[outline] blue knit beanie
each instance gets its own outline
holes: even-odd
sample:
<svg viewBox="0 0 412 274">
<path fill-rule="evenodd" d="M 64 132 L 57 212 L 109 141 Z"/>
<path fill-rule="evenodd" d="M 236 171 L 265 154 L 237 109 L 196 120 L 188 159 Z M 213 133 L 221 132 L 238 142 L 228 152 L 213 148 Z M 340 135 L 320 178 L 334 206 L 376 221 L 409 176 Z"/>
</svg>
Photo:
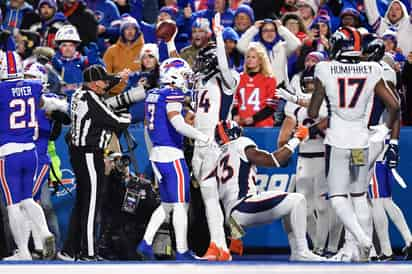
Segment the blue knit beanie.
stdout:
<svg viewBox="0 0 412 274">
<path fill-rule="evenodd" d="M 239 35 L 237 33 L 234 29 L 230 27 L 225 27 L 222 34 L 223 35 L 223 39 L 224 41 L 229 40 L 235 41 L 237 43 L 239 39 Z"/>
<path fill-rule="evenodd" d="M 234 14 L 234 18 L 235 17 L 240 13 L 245 13 L 250 19 L 252 23 L 255 21 L 254 12 L 252 8 L 248 5 L 244 4 L 241 4 L 236 10 Z"/>
</svg>

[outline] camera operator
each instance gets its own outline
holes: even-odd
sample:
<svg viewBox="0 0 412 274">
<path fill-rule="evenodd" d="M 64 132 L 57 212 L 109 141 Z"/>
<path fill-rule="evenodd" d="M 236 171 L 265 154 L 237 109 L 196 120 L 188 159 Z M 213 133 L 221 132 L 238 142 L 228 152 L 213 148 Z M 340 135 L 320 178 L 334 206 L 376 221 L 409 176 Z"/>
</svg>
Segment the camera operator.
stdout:
<svg viewBox="0 0 412 274">
<path fill-rule="evenodd" d="M 83 71 L 84 87 L 73 94 L 70 107 L 72 124 L 68 139 L 69 143 L 70 159 L 77 182 L 77 195 L 70 221 L 68 235 L 62 251 L 58 253 L 58 258 L 65 260 L 73 260 L 77 258 L 82 261 L 97 261 L 94 242 L 95 236 L 95 216 L 101 200 L 101 189 L 105 181 L 104 168 L 104 150 L 111 138 L 112 132 L 126 129 L 130 123 L 130 117 L 118 116 L 105 104 L 103 97 L 111 85 L 117 81 L 115 77 L 107 73 L 102 65 L 92 65 Z"/>
<path fill-rule="evenodd" d="M 130 163 L 130 158 L 119 153 L 113 153 L 109 156 L 112 166 L 103 195 L 103 202 L 101 212 L 101 236 L 99 240 L 99 255 L 106 259 L 115 260 L 134 260 L 142 258 L 136 252 L 136 245 L 142 240 L 145 228 L 150 219 L 152 212 L 159 206 L 159 198 L 153 189 L 151 183 L 143 178 L 139 178 L 130 173 L 129 167 Z"/>
</svg>

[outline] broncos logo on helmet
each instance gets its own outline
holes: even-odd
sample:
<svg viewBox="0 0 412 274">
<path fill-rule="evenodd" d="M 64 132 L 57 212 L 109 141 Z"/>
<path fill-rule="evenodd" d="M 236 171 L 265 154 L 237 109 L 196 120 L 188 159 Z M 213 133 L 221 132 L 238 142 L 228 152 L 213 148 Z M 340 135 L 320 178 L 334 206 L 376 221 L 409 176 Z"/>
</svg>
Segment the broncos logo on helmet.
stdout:
<svg viewBox="0 0 412 274">
<path fill-rule="evenodd" d="M 243 130 L 235 121 L 231 120 L 223 120 L 225 121 L 221 121 L 216 125 L 215 132 L 215 138 L 216 142 L 220 145 L 223 145 L 242 136 L 243 132 Z"/>
<path fill-rule="evenodd" d="M 384 41 L 374 34 L 368 34 L 363 37 L 362 42 L 362 56 L 368 61 L 376 61 L 376 62 L 380 61 L 383 57 L 385 53 L 385 48 Z"/>
<path fill-rule="evenodd" d="M 218 64 L 217 54 L 216 49 L 216 45 L 212 44 L 210 44 L 204 48 L 200 49 L 198 53 L 194 62 L 193 69 L 194 73 L 198 75 L 201 74 L 206 78 L 210 78 L 216 73 L 219 71 Z"/>
<path fill-rule="evenodd" d="M 357 29 L 349 27 L 341 27 L 333 34 L 330 40 L 331 48 L 330 57 L 335 60 L 347 62 L 358 62 L 361 54 L 362 46 L 362 40 L 361 35 Z"/>
</svg>

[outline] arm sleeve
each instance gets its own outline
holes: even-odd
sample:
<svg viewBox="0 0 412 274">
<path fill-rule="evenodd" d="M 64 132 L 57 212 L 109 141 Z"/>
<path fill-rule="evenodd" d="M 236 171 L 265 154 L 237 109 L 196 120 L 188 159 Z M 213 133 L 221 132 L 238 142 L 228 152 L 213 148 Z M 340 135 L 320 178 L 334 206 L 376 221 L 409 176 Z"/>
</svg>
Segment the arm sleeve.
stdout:
<svg viewBox="0 0 412 274">
<path fill-rule="evenodd" d="M 249 43 L 253 41 L 253 37 L 257 34 L 258 34 L 259 30 L 257 27 L 253 26 L 251 26 L 241 37 L 238 42 L 237 47 L 238 50 L 243 54 L 245 54 L 249 45 Z"/>
<path fill-rule="evenodd" d="M 271 107 L 267 106 L 266 107 L 262 109 L 255 114 L 253 115 L 253 119 L 255 123 L 264 120 L 270 116 L 275 112 L 275 109 Z"/>
<path fill-rule="evenodd" d="M 219 68 L 221 72 L 223 79 L 224 84 L 225 83 L 226 87 L 232 90 L 237 86 L 237 79 L 233 76 L 232 72 L 229 67 L 226 54 L 224 44 L 223 37 L 221 34 L 216 37 L 217 51 L 217 56 Z"/>
<path fill-rule="evenodd" d="M 185 122 L 183 116 L 179 114 L 174 116 L 170 119 L 170 121 L 174 128 L 181 134 L 186 137 L 193 139 L 198 140 L 202 142 L 207 143 L 208 139 L 209 139 L 208 136 L 207 136 Z M 173 111 L 180 112 L 182 108 L 182 104 L 180 103 L 174 102 L 176 103 L 167 103 L 166 108 L 168 113 Z"/>
<path fill-rule="evenodd" d="M 112 109 L 117 109 L 127 107 L 132 104 L 136 102 L 140 101 L 144 99 L 146 95 L 144 87 L 138 86 L 130 89 L 126 92 L 124 92 L 115 96 L 107 98 L 105 101 Z"/>
<path fill-rule="evenodd" d="M 125 129 L 129 126 L 130 122 L 130 119 L 118 116 L 101 101 L 100 100 L 97 96 L 91 95 L 90 94 L 91 99 L 89 100 L 90 104 L 90 109 L 93 110 L 95 116 L 94 117 L 99 125 L 112 129 L 118 130 L 119 129 Z"/>
<path fill-rule="evenodd" d="M 301 46 L 301 41 L 292 33 L 285 27 L 284 26 L 280 26 L 278 30 L 279 35 L 283 37 L 286 43 L 286 52 L 287 56 L 288 56 L 298 49 L 299 46 Z"/>
<path fill-rule="evenodd" d="M 376 0 L 365 0 L 364 2 L 366 15 L 368 19 L 369 23 L 372 27 L 375 32 L 377 31 L 380 25 L 382 19 L 380 16 L 378 8 L 376 2 Z"/>
</svg>

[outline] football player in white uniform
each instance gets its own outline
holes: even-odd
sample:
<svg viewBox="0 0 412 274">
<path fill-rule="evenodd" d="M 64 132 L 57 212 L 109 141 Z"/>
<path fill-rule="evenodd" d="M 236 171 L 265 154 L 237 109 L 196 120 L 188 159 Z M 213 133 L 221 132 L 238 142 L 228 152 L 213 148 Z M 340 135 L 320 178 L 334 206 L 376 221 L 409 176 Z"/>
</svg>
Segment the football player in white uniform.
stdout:
<svg viewBox="0 0 412 274">
<path fill-rule="evenodd" d="M 226 120 L 230 112 L 234 93 L 238 83 L 239 75 L 234 69 L 230 69 L 228 63 L 225 51 L 223 38 L 222 34 L 223 28 L 220 24 L 220 15 L 218 12 L 215 16 L 214 32 L 216 37 L 216 46 L 210 45 L 200 50 L 194 64 L 193 69 L 195 73 L 195 91 L 197 99 L 196 111 L 194 121 L 194 127 L 208 136 L 213 137 L 215 128 L 217 124 L 220 120 Z M 207 221 L 209 228 L 211 241 L 208 249 L 203 259 L 224 261 L 232 259 L 226 244 L 223 226 L 223 214 L 220 209 L 220 205 L 218 199 L 216 179 L 213 177 L 205 178 L 213 172 L 217 158 L 219 153 L 218 149 L 214 150 L 202 143 L 196 141 L 192 160 L 193 174 L 199 183 L 202 196 L 205 206 Z"/>
<path fill-rule="evenodd" d="M 291 260 L 302 261 L 324 261 L 323 257 L 313 254 L 308 248 L 306 237 L 306 201 L 303 195 L 299 193 L 289 193 L 281 191 L 268 191 L 258 192 L 255 185 L 256 175 L 256 166 L 269 167 L 278 167 L 285 165 L 299 143 L 308 138 L 309 130 L 305 127 L 299 127 L 292 138 L 282 147 L 271 153 L 258 149 L 257 145 L 250 139 L 242 136 L 242 129 L 234 121 L 226 120 L 219 123 L 216 127 L 215 138 L 221 149 L 221 153 L 216 163 L 216 172 L 209 176 L 215 176 L 218 181 L 218 192 L 224 208 L 226 218 L 230 223 L 234 223 L 241 228 L 271 223 L 275 220 L 283 217 L 285 229 L 288 235 L 291 251 Z"/>
<path fill-rule="evenodd" d="M 399 157 L 398 138 L 400 129 L 400 119 L 398 119 L 395 124 L 391 138 L 381 142 L 370 142 L 370 148 L 371 154 L 369 163 L 370 169 L 370 179 L 369 192 L 372 204 L 372 212 L 374 227 L 377 234 L 381 251 L 379 258 L 382 261 L 387 261 L 392 259 L 393 254 L 389 238 L 389 232 L 387 214 L 397 227 L 405 241 L 406 249 L 405 259 L 411 259 L 412 253 L 412 235 L 401 210 L 392 199 L 392 185 L 396 180 L 391 171 L 398 166 Z M 395 94 L 396 87 L 396 73 L 387 63 L 382 60 L 385 52 L 385 46 L 383 41 L 374 35 L 370 34 L 364 38 L 363 57 L 369 61 L 375 61 L 381 63 L 383 70 L 383 78 Z M 369 126 L 375 126 L 381 123 L 385 118 L 385 109 L 383 104 L 380 99 L 375 97 L 369 121 Z"/>
<path fill-rule="evenodd" d="M 359 248 L 361 260 L 367 260 L 372 244 L 370 230 L 371 214 L 366 195 L 368 184 L 368 154 L 369 140 L 368 117 L 372 98 L 374 93 L 381 98 L 388 111 L 389 117 L 387 123 L 377 127 L 372 139 L 383 139 L 392 127 L 399 114 L 399 104 L 396 98 L 387 87 L 383 79 L 382 67 L 376 62 L 360 62 L 361 46 L 361 35 L 357 30 L 349 27 L 342 27 L 331 36 L 331 57 L 334 61 L 317 63 L 315 70 L 315 91 L 312 96 L 308 111 L 309 117 L 313 119 L 317 117 L 323 100 L 326 99 L 330 114 L 325 138 L 326 150 L 326 175 L 328 186 L 328 191 L 332 206 L 343 223 L 347 231 L 353 235 L 357 242 Z M 351 201 L 347 198 L 350 193 Z"/>
<path fill-rule="evenodd" d="M 298 105 L 289 101 L 286 104 L 284 110 L 286 117 L 282 124 L 278 139 L 278 148 L 286 144 L 296 127 L 300 125 L 307 126 L 314 124 L 318 125 L 310 128 L 310 139 L 299 145 L 299 150 L 296 171 L 296 192 L 303 194 L 307 201 L 308 233 L 314 246 L 315 253 L 322 254 L 328 237 L 329 221 L 327 194 L 327 187 L 325 175 L 325 170 L 324 147 L 323 140 L 324 134 L 320 127 L 326 128 L 327 114 L 326 101 L 322 104 L 320 113 L 317 119 L 313 120 L 307 116 L 307 108 Z M 297 81 L 293 77 L 292 84 L 297 96 L 305 101 L 310 101 L 311 95 L 314 90 L 314 64 L 308 63 L 304 71 L 296 76 L 301 81 Z M 305 60 L 312 59 L 312 56 L 317 57 L 317 62 L 325 60 L 324 55 L 319 52 L 311 52 Z"/>
</svg>

